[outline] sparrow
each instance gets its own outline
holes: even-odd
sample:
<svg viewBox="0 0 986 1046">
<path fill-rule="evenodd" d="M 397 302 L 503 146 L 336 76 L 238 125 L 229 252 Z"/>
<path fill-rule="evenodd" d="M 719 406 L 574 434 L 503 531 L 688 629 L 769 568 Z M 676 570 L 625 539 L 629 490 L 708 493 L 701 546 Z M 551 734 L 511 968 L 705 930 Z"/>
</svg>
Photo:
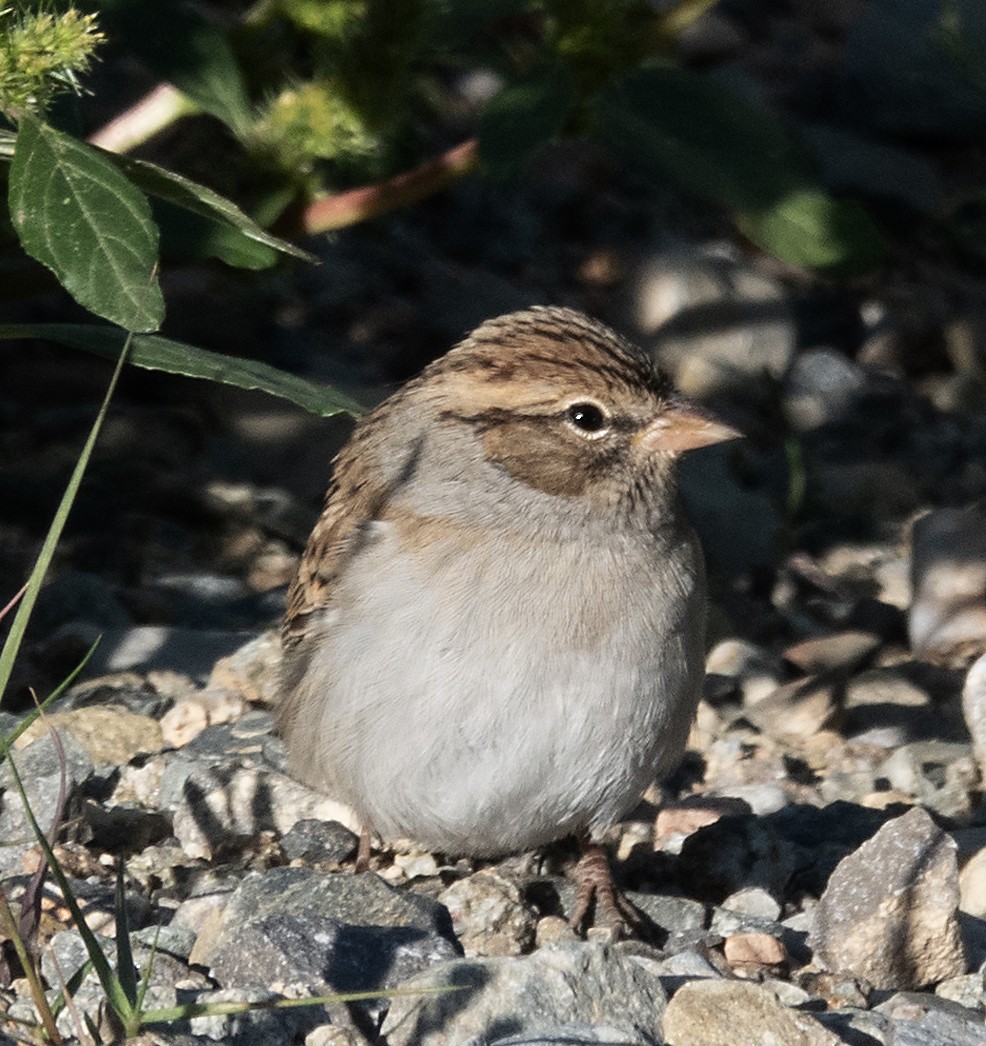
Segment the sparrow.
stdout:
<svg viewBox="0 0 986 1046">
<path fill-rule="evenodd" d="M 683 754 L 703 676 L 706 587 L 702 553 L 679 503 L 675 466 L 683 453 L 740 435 L 677 394 L 651 357 L 599 322 L 569 308 L 535 307 L 487 321 L 362 419 L 335 460 L 332 483 L 287 597 L 279 723 L 296 776 L 351 806 L 363 823 L 361 862 L 367 864 L 371 830 L 385 840 L 407 838 L 444 854 L 489 857 L 533 849 L 573 834 L 583 843 L 573 924 L 580 926 L 592 906 L 611 923 L 630 918 L 595 837 L 634 807 L 647 785 L 673 769 Z"/>
</svg>

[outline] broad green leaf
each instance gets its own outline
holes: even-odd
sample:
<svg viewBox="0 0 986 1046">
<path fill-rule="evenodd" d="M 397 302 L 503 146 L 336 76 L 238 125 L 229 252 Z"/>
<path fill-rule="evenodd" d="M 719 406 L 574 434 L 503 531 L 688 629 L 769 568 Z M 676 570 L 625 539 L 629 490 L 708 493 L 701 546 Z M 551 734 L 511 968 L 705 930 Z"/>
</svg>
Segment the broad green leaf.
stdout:
<svg viewBox="0 0 986 1046">
<path fill-rule="evenodd" d="M 251 269 L 264 268 L 274 264 L 273 250 L 317 265 L 319 258 L 290 242 L 268 232 L 234 203 L 208 187 L 150 162 L 96 148 L 95 152 L 116 166 L 143 192 L 194 215 L 203 221 L 186 221 L 199 245 L 199 254 L 218 257 L 232 265 Z M 14 133 L 0 130 L 0 160 L 13 158 L 17 138 Z M 234 233 L 259 246 L 238 245 Z M 283 201 L 276 210 L 283 210 Z"/>
<path fill-rule="evenodd" d="M 235 132 L 241 132 L 251 120 L 251 109 L 243 76 L 231 47 L 221 32 L 203 19 L 191 4 L 180 0 L 155 0 L 151 3 L 140 0 L 103 0 L 100 6 L 105 15 L 106 28 L 125 38 L 125 42 L 154 73 L 172 83 L 205 111 L 223 121 Z"/>
<path fill-rule="evenodd" d="M 628 166 L 660 181 L 670 181 L 685 191 L 733 211 L 741 228 L 759 247 L 792 264 L 830 270 L 862 271 L 874 265 L 882 253 L 882 239 L 870 216 L 856 203 L 834 199 L 819 187 L 805 159 L 775 116 L 705 77 L 682 69 L 654 65 L 632 72 L 595 99 L 593 134 Z"/>
<path fill-rule="evenodd" d="M 870 271 L 879 265 L 884 255 L 883 240 L 866 211 L 856 201 L 835 199 L 819 189 L 806 188 L 795 191 L 760 212 L 748 212 L 737 216 L 737 223 L 742 232 L 761 248 L 790 263 L 842 275 L 856 274 Z"/>
<path fill-rule="evenodd" d="M 127 175 L 131 181 L 146 193 L 206 219 L 226 225 L 266 248 L 316 264 L 318 260 L 315 256 L 265 230 L 233 203 L 206 186 L 147 161 L 110 153 L 102 153 Z M 245 265 L 249 268 L 262 267 L 258 265 Z"/>
<path fill-rule="evenodd" d="M 540 68 L 529 75 L 505 87 L 488 102 L 482 114 L 479 129 L 480 155 L 487 170 L 495 176 L 507 177 L 518 173 L 527 163 L 536 149 L 560 133 L 577 100 L 575 87 L 566 69 L 561 65 Z"/>
<path fill-rule="evenodd" d="M 9 200 L 11 219 L 26 253 L 52 270 L 69 293 L 88 310 L 126 329 L 144 332 L 159 328 L 165 307 L 156 276 L 158 235 L 146 197 L 98 152 L 32 117 L 25 115 L 20 124 L 10 173 Z"/>
<path fill-rule="evenodd" d="M 366 412 L 363 406 L 340 391 L 281 371 L 261 362 L 224 355 L 158 336 L 133 336 L 127 362 L 141 368 L 212 381 L 249 390 L 259 390 L 294 403 L 313 414 L 327 417 L 344 411 L 357 416 Z M 118 355 L 123 341 L 123 333 L 113 328 L 94 325 L 47 324 L 0 325 L 0 340 L 38 338 L 81 349 L 111 359 Z"/>
<path fill-rule="evenodd" d="M 169 260 L 197 260 L 210 257 L 218 259 L 233 267 L 252 270 L 263 270 L 275 265 L 279 257 L 277 251 L 265 244 L 244 236 L 235 228 L 225 223 L 215 221 L 190 212 L 162 200 L 154 200 L 152 209 L 160 231 L 162 255 Z"/>
</svg>

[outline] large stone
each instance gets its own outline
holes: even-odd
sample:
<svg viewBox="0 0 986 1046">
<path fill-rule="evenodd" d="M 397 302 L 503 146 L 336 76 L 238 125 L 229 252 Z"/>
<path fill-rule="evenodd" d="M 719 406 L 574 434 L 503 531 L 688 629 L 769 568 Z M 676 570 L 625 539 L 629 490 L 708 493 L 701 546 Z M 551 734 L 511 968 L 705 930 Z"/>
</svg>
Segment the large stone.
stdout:
<svg viewBox="0 0 986 1046">
<path fill-rule="evenodd" d="M 579 1042 L 619 1043 L 623 1046 L 651 1046 L 660 1040 L 660 1025 L 666 998 L 655 968 L 620 951 L 597 944 L 581 943 L 546 946 L 527 958 L 469 958 L 439 965 L 401 985 L 408 990 L 456 987 L 455 991 L 395 998 L 381 1030 L 388 1046 L 443 1046 L 454 1043 L 468 1043 L 573 1041 L 573 1037 L 557 1038 L 560 1027 L 579 1028 Z M 599 1033 L 597 1039 L 587 1038 L 590 1028 Z"/>
<path fill-rule="evenodd" d="M 922 987 L 967 972 L 958 918 L 959 889 L 955 842 L 939 829 L 923 809 L 917 808 L 888 822 L 869 840 L 842 861 L 834 871 L 816 909 L 815 926 L 808 940 L 818 961 L 831 970 L 847 970 L 870 981 L 876 988 L 901 989 Z"/>
<path fill-rule="evenodd" d="M 674 1046 L 763 1046 L 767 1044 L 796 1044 L 800 1046 L 837 1046 L 842 1040 L 822 1026 L 813 1016 L 784 1006 L 770 989 L 761 985 L 737 980 L 701 978 L 682 985 L 668 1004 L 663 1023 L 665 1041 Z"/>
<path fill-rule="evenodd" d="M 302 819 L 341 820 L 351 815 L 338 803 L 309 789 L 286 775 L 258 768 L 220 765 L 194 769 L 183 781 L 174 816 L 174 832 L 186 854 L 192 857 L 210 859 L 217 850 L 255 838 L 260 832 L 273 830 L 282 836 Z"/>
<path fill-rule="evenodd" d="M 25 748 L 52 728 L 63 730 L 72 736 L 87 753 L 95 765 L 125 765 L 139 755 L 155 754 L 161 751 L 163 744 L 161 728 L 157 720 L 145 715 L 137 714 L 117 705 L 88 707 L 52 712 L 36 720 L 18 739 L 15 745 L 16 750 Z"/>
<path fill-rule="evenodd" d="M 455 931 L 467 957 L 520 955 L 529 948 L 534 938 L 536 919 L 535 913 L 525 902 L 517 884 L 494 869 L 484 869 L 472 875 L 454 882 L 439 895 L 439 901 L 447 906 L 452 918 Z"/>
<path fill-rule="evenodd" d="M 193 952 L 193 960 L 210 966 L 213 977 L 226 988 L 302 984 L 314 990 L 361 991 L 391 987 L 434 963 L 459 956 L 447 910 L 435 902 L 415 894 L 395 890 L 374 874 L 321 874 L 301 868 L 279 868 L 263 873 L 248 873 L 216 919 L 203 926 Z"/>
<path fill-rule="evenodd" d="M 76 814 L 81 797 L 80 788 L 94 773 L 93 761 L 83 747 L 69 734 L 59 730 L 60 748 L 48 731 L 22 751 L 10 755 L 22 782 L 29 807 L 43 831 L 47 831 L 52 823 L 64 782 L 65 809 L 62 813 L 63 820 Z M 24 871 L 23 860 L 36 845 L 35 836 L 16 787 L 10 765 L 0 764 L 0 792 L 2 796 L 0 813 L 0 875 Z"/>
</svg>

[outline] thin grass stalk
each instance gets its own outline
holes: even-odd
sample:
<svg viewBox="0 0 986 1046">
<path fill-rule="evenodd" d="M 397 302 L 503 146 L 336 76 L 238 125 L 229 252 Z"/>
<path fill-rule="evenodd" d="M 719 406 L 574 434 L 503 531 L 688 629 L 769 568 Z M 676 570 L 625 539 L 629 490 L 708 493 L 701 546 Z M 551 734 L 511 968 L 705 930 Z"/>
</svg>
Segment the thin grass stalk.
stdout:
<svg viewBox="0 0 986 1046">
<path fill-rule="evenodd" d="M 43 582 L 77 493 L 108 410 L 110 402 L 129 351 L 131 336 L 128 335 L 118 359 L 100 408 L 68 483 L 29 578 L 6 640 L 0 653 L 0 702 L 5 693 L 10 680 L 14 662 L 19 650 L 32 612 Z"/>
<path fill-rule="evenodd" d="M 25 976 L 28 981 L 34 1003 L 47 1036 L 55 1046 L 62 1046 L 64 1041 L 58 1031 L 53 1013 L 49 1004 L 34 961 L 19 933 L 14 916 L 4 892 L 0 889 L 0 932 L 11 941 L 19 959 Z"/>
<path fill-rule="evenodd" d="M 83 939 L 85 946 L 110 1005 L 120 1019 L 127 1034 L 135 1034 L 139 1028 L 139 1016 L 132 1005 L 95 934 L 87 924 L 69 883 L 54 854 L 29 805 L 23 783 L 12 756 L 8 753 L 8 761 L 16 789 L 24 806 L 25 814 L 48 863 L 52 874 L 58 884 L 76 927 Z"/>
</svg>

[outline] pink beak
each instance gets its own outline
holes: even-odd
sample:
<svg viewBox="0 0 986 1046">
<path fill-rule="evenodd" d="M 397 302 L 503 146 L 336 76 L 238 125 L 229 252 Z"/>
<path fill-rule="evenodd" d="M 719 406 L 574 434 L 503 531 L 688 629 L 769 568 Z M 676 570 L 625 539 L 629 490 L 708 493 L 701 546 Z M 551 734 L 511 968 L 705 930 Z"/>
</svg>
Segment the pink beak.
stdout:
<svg viewBox="0 0 986 1046">
<path fill-rule="evenodd" d="M 741 438 L 743 434 L 695 406 L 676 403 L 672 400 L 648 426 L 636 435 L 634 442 L 647 452 L 658 451 L 680 453 L 721 442 Z"/>
</svg>

